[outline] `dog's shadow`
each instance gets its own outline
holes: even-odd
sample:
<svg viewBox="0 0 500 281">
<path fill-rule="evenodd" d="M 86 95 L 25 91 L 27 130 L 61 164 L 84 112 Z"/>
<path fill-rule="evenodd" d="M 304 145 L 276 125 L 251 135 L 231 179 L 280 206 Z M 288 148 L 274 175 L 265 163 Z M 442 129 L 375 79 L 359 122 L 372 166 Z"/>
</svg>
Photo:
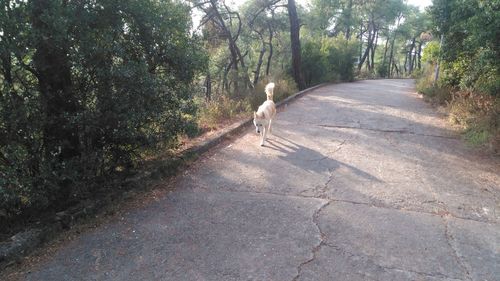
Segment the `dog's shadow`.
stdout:
<svg viewBox="0 0 500 281">
<path fill-rule="evenodd" d="M 332 173 L 340 167 L 344 167 L 348 169 L 357 176 L 369 181 L 382 182 L 378 178 L 366 172 L 346 163 L 336 160 L 329 156 L 317 151 L 297 143 L 289 139 L 276 135 L 272 138 L 268 138 L 266 147 L 282 153 L 284 155 L 278 155 L 278 158 L 309 172 L 321 173 L 328 172 Z"/>
</svg>

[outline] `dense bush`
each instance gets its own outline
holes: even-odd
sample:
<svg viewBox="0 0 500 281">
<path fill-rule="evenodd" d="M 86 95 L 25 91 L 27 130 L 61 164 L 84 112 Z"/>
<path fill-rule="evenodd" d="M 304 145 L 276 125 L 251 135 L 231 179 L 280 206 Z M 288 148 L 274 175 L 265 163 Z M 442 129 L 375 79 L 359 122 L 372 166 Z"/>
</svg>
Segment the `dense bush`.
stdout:
<svg viewBox="0 0 500 281">
<path fill-rule="evenodd" d="M 302 53 L 302 68 L 305 82 L 307 87 L 317 84 L 321 83 L 328 80 L 328 65 L 327 59 L 324 52 L 321 51 L 321 42 L 315 41 L 311 39 L 304 42 L 301 49 Z"/>
<path fill-rule="evenodd" d="M 467 91 L 472 91 L 489 95 L 496 96 L 500 91 L 500 64 L 492 51 L 482 48 L 478 48 L 474 54 L 462 54 L 452 61 L 444 61 L 442 75 L 440 83 L 448 86 Z"/>
<path fill-rule="evenodd" d="M 430 11 L 439 33 L 444 35 L 443 46 L 441 50 L 441 58 L 443 62 L 441 83 L 445 85 L 465 91 L 472 91 L 496 96 L 500 89 L 500 47 L 500 32 L 498 28 L 500 21 L 500 1 L 485 1 L 475 0 L 466 2 L 455 0 L 436 0 Z"/>
<path fill-rule="evenodd" d="M 179 133 L 185 129 L 188 121 L 185 117 L 194 111 L 190 101 L 190 84 L 196 72 L 204 67 L 205 59 L 196 41 L 191 37 L 189 7 L 177 1 L 99 0 L 90 2 L 53 0 L 31 1 L 19 1 L 1 0 L 0 19 L 0 80 L 2 84 L 0 95 L 0 209 L 9 216 L 28 210 L 35 211 L 51 205 L 57 208 L 92 191 L 92 183 L 117 171 L 133 166 L 141 150 L 161 145 L 171 145 Z"/>
<path fill-rule="evenodd" d="M 354 64 L 356 59 L 358 44 L 357 42 L 347 40 L 341 37 L 336 37 L 334 38 L 323 38 L 322 45 L 322 51 L 326 56 L 329 76 L 329 80 L 352 81 L 354 80 Z"/>
<path fill-rule="evenodd" d="M 340 37 L 325 37 L 320 40 L 306 39 L 302 48 L 302 67 L 305 80 L 307 86 L 311 86 L 322 82 L 333 81 L 354 81 L 354 65 L 357 52 L 357 43 L 352 41 L 347 40 Z"/>
</svg>

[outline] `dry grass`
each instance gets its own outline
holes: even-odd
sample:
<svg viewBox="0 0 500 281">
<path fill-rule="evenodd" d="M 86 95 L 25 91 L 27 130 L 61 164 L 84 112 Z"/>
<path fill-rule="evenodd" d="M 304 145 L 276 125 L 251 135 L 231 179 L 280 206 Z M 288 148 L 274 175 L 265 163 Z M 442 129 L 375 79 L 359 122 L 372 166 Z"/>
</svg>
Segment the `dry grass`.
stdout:
<svg viewBox="0 0 500 281">
<path fill-rule="evenodd" d="M 485 147 L 496 154 L 500 153 L 500 97 L 496 97 L 482 93 L 476 93 L 469 91 L 459 91 L 448 88 L 441 87 L 438 85 L 433 85 L 433 71 L 426 71 L 417 81 L 417 90 L 424 95 L 425 100 L 435 105 L 444 106 L 448 114 L 450 123 L 458 125 L 463 129 L 464 137 L 470 145 L 475 146 Z"/>
<path fill-rule="evenodd" d="M 478 146 L 486 146 L 496 153 L 500 153 L 500 98 L 496 98 L 489 95 L 480 94 L 476 94 L 469 92 L 457 92 L 453 94 L 452 99 L 448 104 L 449 120 L 453 123 L 461 126 L 464 130 L 464 135 L 466 139 L 471 145 Z"/>
<path fill-rule="evenodd" d="M 229 98 L 226 94 L 214 100 L 201 104 L 198 116 L 198 125 L 203 132 L 215 130 L 233 123 L 246 117 L 252 116 L 252 112 L 257 110 L 258 106 L 266 100 L 266 95 L 264 89 L 266 84 L 272 81 L 268 79 L 263 79 L 257 84 L 253 90 L 248 92 L 242 99 L 238 100 Z M 276 84 L 274 91 L 274 101 L 277 102 L 295 93 L 297 90 L 292 80 L 281 78 L 283 79 L 272 79 Z"/>
<path fill-rule="evenodd" d="M 239 100 L 241 101 L 231 99 L 225 96 L 223 96 L 215 100 L 213 100 L 204 104 L 201 108 L 199 112 L 198 119 L 198 125 L 202 131 L 212 130 L 217 129 L 224 125 L 227 125 L 228 122 L 233 123 L 229 120 L 235 120 L 244 116 L 251 114 L 251 108 L 249 104 L 243 100 Z"/>
</svg>

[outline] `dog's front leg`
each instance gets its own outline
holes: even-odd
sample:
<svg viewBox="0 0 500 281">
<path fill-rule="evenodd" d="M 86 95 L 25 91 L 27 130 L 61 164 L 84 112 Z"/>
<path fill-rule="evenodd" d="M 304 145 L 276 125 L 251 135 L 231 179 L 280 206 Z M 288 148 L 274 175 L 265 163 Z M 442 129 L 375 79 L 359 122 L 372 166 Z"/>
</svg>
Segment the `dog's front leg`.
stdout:
<svg viewBox="0 0 500 281">
<path fill-rule="evenodd" d="M 273 134 L 272 133 L 272 126 L 271 128 L 272 124 L 272 119 L 269 120 L 269 126 L 268 124 L 269 128 L 268 126 L 269 133 Z"/>
<path fill-rule="evenodd" d="M 267 126 L 262 126 L 262 136 L 260 146 L 264 146 L 264 142 L 266 138 L 267 132 Z"/>
</svg>

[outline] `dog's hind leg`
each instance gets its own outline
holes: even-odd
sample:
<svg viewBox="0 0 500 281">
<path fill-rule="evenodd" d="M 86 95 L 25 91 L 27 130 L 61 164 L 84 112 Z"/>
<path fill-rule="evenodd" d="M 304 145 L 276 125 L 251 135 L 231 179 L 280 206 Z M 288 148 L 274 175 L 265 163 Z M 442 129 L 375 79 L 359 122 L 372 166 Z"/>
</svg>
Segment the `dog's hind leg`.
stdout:
<svg viewBox="0 0 500 281">
<path fill-rule="evenodd" d="M 272 119 L 271 120 L 270 118 L 268 127 L 269 133 L 273 134 L 272 133 Z"/>
</svg>

